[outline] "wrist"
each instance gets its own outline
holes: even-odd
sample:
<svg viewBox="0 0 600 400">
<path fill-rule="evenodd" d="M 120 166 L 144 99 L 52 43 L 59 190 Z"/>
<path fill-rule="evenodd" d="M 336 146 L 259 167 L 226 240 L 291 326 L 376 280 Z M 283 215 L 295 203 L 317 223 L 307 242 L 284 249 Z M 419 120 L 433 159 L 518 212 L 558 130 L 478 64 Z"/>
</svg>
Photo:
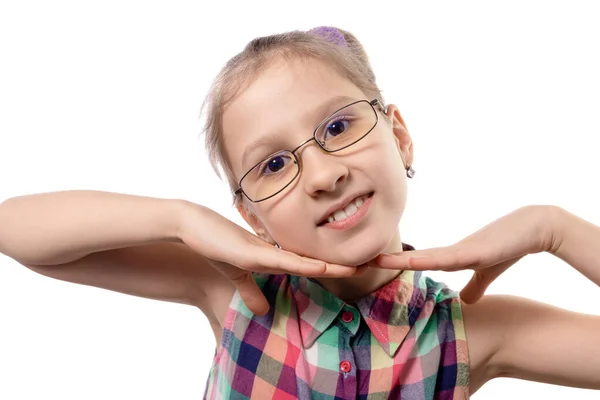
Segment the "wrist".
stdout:
<svg viewBox="0 0 600 400">
<path fill-rule="evenodd" d="M 186 200 L 177 199 L 173 200 L 169 200 L 169 208 L 167 226 L 169 241 L 184 243 L 185 232 L 186 228 L 186 222 L 189 221 L 192 216 L 191 214 L 195 212 L 197 213 L 198 205 Z"/>
<path fill-rule="evenodd" d="M 561 246 L 563 241 L 566 215 L 567 214 L 565 210 L 557 206 L 546 206 L 547 229 L 548 245 L 544 250 L 552 254 L 555 254 Z"/>
<path fill-rule="evenodd" d="M 554 253 L 556 249 L 560 246 L 561 238 L 561 228 L 562 224 L 561 219 L 561 211 L 563 210 L 558 207 L 550 205 L 530 205 L 522 208 L 522 223 L 532 228 L 528 228 L 529 234 L 528 239 L 532 242 L 528 245 L 530 253 L 549 252 Z"/>
</svg>

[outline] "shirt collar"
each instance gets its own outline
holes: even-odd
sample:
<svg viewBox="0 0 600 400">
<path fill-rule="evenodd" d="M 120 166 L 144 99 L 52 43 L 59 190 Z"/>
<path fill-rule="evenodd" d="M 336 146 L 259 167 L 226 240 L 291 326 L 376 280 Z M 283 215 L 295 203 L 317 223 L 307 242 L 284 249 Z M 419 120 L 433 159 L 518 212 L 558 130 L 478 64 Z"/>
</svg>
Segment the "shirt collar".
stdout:
<svg viewBox="0 0 600 400">
<path fill-rule="evenodd" d="M 424 280 L 420 271 L 405 270 L 396 278 L 376 291 L 355 302 L 356 306 L 371 332 L 388 356 L 393 357 L 416 321 L 425 302 L 426 288 Z M 327 330 L 343 309 L 346 303 L 323 288 L 316 280 L 309 278 L 292 276 L 290 280 L 292 292 L 297 306 L 300 334 L 304 348 L 311 347 L 320 335 Z M 412 246 L 404 244 L 404 250 L 414 250 Z"/>
</svg>

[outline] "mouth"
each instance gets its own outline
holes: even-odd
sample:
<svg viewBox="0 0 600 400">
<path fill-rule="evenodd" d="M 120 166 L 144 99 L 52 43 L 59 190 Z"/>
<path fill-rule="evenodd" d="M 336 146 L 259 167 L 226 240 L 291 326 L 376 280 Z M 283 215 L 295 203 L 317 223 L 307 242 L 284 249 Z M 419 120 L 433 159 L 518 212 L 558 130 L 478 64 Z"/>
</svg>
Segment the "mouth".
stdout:
<svg viewBox="0 0 600 400">
<path fill-rule="evenodd" d="M 363 218 L 371 204 L 374 191 L 366 194 L 360 195 L 347 202 L 346 204 L 331 211 L 316 225 L 320 227 L 325 226 L 337 229 L 344 229 L 357 224 Z"/>
</svg>

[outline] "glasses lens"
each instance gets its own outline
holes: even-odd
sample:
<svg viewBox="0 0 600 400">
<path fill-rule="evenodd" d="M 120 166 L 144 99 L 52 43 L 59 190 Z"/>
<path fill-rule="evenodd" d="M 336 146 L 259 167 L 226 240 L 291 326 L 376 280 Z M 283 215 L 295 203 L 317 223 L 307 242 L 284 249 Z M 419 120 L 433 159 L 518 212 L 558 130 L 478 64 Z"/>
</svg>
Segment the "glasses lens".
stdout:
<svg viewBox="0 0 600 400">
<path fill-rule="evenodd" d="M 321 123 L 316 131 L 316 138 L 323 146 L 327 151 L 335 151 L 349 146 L 355 143 L 364 137 L 373 129 L 377 122 L 377 116 L 372 106 L 366 101 L 361 101 L 352 104 L 341 109 Z"/>
<path fill-rule="evenodd" d="M 277 193 L 287 186 L 289 183 L 293 181 L 299 172 L 299 167 L 295 156 L 289 151 L 281 151 L 268 157 L 252 169 L 248 173 L 242 180 L 240 184 L 243 191 L 252 201 L 261 201 Z"/>
<path fill-rule="evenodd" d="M 377 124 L 377 113 L 368 101 L 360 101 L 342 108 L 322 122 L 315 131 L 316 138 L 321 144 L 324 149 L 331 152 L 343 149 L 354 144 L 366 136 Z M 242 189 L 248 198 L 256 202 L 266 199 L 278 193 L 291 183 L 298 175 L 300 171 L 297 159 L 294 154 L 287 150 L 275 153 L 265 159 L 246 174 L 240 183 Z"/>
</svg>

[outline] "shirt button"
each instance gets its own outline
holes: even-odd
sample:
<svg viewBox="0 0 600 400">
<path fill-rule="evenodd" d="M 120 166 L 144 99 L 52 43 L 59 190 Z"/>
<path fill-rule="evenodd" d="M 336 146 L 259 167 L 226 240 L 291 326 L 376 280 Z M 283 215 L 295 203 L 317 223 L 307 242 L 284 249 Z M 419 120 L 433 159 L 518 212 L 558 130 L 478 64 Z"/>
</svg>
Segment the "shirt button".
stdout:
<svg viewBox="0 0 600 400">
<path fill-rule="evenodd" d="M 353 322 L 352 321 L 354 317 L 353 313 L 350 311 L 344 311 L 342 314 L 342 320 L 347 323 Z"/>
<path fill-rule="evenodd" d="M 345 360 L 340 363 L 340 371 L 344 373 L 347 373 L 351 371 L 352 366 L 350 362 L 346 360 Z"/>
</svg>

